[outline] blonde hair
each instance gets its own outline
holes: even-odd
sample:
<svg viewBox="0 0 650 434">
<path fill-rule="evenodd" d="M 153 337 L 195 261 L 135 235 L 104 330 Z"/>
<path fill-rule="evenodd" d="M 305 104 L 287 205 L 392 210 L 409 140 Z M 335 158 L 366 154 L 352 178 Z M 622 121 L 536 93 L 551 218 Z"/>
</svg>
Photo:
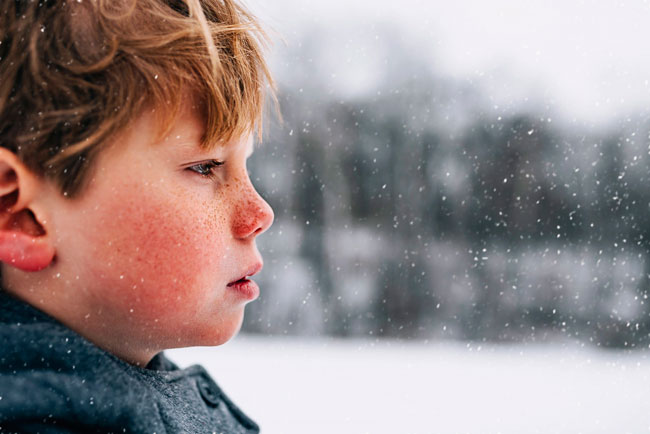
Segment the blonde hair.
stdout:
<svg viewBox="0 0 650 434">
<path fill-rule="evenodd" d="M 260 135 L 266 94 L 273 96 L 273 83 L 261 51 L 267 39 L 256 18 L 241 5 L 232 0 L 78 0 L 27 1 L 0 0 L 3 10 L 0 14 L 0 146 L 10 149 L 33 171 L 56 182 L 64 195 L 71 197 L 79 192 L 92 161 L 108 139 L 123 129 L 147 107 L 162 108 L 162 126 L 175 116 L 188 92 L 198 97 L 205 116 L 205 133 L 201 144 L 206 148 L 257 130 Z"/>
</svg>

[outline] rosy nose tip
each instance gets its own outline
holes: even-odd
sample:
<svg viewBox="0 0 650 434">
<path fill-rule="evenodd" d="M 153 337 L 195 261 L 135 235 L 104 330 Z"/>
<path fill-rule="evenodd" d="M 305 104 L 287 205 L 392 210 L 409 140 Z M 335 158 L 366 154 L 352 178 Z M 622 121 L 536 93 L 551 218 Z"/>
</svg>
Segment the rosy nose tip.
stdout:
<svg viewBox="0 0 650 434">
<path fill-rule="evenodd" d="M 272 209 L 268 203 L 259 196 L 256 200 L 250 199 L 243 202 L 240 206 L 239 211 L 234 218 L 233 223 L 233 230 L 237 238 L 248 238 L 252 236 L 256 236 L 267 230 L 271 225 L 274 219 L 274 214 Z"/>
</svg>

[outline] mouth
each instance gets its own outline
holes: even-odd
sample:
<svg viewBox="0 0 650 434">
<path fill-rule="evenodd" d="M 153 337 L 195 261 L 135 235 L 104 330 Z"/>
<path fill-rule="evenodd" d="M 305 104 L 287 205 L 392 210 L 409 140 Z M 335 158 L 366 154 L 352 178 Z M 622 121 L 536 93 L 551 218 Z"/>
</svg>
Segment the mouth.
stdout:
<svg viewBox="0 0 650 434">
<path fill-rule="evenodd" d="M 260 292 L 258 285 L 253 281 L 248 279 L 249 277 L 254 275 L 262 269 L 262 263 L 258 262 L 242 273 L 238 279 L 227 284 L 228 292 L 235 295 L 239 299 L 248 302 L 255 299 L 259 296 Z"/>
<path fill-rule="evenodd" d="M 234 280 L 227 284 L 228 287 L 232 287 L 232 286 L 244 283 L 250 282 L 249 278 L 256 274 L 261 270 L 263 266 L 262 262 L 258 262 L 253 265 L 246 270 L 238 279 Z"/>
</svg>

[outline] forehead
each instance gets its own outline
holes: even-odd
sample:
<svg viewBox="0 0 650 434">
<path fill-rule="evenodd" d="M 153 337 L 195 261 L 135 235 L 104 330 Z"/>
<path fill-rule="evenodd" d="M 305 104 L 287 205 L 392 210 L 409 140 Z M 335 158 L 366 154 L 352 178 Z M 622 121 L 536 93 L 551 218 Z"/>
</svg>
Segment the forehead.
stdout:
<svg viewBox="0 0 650 434">
<path fill-rule="evenodd" d="M 201 153 L 208 155 L 217 154 L 224 150 L 243 150 L 248 158 L 253 153 L 254 147 L 253 133 L 248 133 L 240 137 L 234 137 L 227 141 L 219 141 L 212 143 L 203 143 L 206 136 L 206 124 L 205 115 L 198 105 L 184 104 L 173 118 L 165 120 L 165 116 L 157 119 L 157 128 L 160 133 L 155 141 L 155 146 L 161 146 L 177 152 L 194 154 Z"/>
</svg>

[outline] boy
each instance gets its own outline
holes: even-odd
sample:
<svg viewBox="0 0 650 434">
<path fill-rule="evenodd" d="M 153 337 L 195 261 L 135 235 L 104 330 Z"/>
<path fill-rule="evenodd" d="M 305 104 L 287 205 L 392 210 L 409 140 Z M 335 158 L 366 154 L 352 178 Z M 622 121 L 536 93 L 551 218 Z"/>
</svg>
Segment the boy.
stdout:
<svg viewBox="0 0 650 434">
<path fill-rule="evenodd" d="M 244 165 L 252 150 L 251 133 L 259 128 L 266 85 L 271 82 L 259 45 L 264 36 L 254 18 L 232 0 L 40 0 L 0 0 L 0 252 L 2 287 L 0 291 L 0 432 L 257 433 L 259 428 L 228 399 L 200 365 L 180 370 L 161 355 L 163 349 L 199 345 L 220 345 L 232 337 L 240 328 L 245 304 L 259 296 L 256 284 L 248 279 L 263 267 L 254 239 L 271 225 L 274 213 L 253 188 Z"/>
</svg>

